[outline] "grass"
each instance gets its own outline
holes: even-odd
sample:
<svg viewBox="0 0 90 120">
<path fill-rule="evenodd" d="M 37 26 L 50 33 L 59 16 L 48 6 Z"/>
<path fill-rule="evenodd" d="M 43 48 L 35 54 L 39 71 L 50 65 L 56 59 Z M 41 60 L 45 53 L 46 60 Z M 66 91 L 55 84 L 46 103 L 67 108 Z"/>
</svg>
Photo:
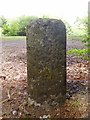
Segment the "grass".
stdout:
<svg viewBox="0 0 90 120">
<path fill-rule="evenodd" d="M 67 51 L 67 55 L 74 54 L 72 55 L 78 56 L 82 56 L 86 54 L 87 52 L 88 54 L 88 49 L 71 49 Z"/>
<path fill-rule="evenodd" d="M 90 53 L 89 49 L 71 49 L 67 51 L 67 55 L 72 55 L 76 57 L 81 57 L 85 60 L 89 60 L 90 62 L 90 58 L 87 56 L 90 54 L 89 51 Z"/>
<path fill-rule="evenodd" d="M 83 36 L 67 36 L 67 39 L 70 40 L 78 40 L 82 41 L 83 40 Z"/>
<path fill-rule="evenodd" d="M 25 40 L 26 38 L 26 36 L 0 36 L 0 40 Z M 70 40 L 82 40 L 84 38 L 81 36 L 67 36 L 67 39 Z"/>
<path fill-rule="evenodd" d="M 0 40 L 25 40 L 26 38 L 26 36 L 0 36 Z M 84 39 L 80 36 L 67 36 L 67 39 L 70 40 L 81 40 Z"/>
<path fill-rule="evenodd" d="M 1 38 L 0 36 L 0 40 L 25 40 L 26 38 L 26 36 L 2 36 Z"/>
</svg>

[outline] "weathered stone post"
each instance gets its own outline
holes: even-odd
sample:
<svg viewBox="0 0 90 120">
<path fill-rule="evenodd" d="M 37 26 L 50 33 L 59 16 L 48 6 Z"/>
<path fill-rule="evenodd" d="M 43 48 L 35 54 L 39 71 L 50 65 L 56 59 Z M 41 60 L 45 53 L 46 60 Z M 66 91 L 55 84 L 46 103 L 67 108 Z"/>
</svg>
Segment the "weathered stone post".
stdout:
<svg viewBox="0 0 90 120">
<path fill-rule="evenodd" d="M 66 87 L 66 29 L 64 24 L 61 20 L 51 19 L 38 19 L 36 20 L 31 22 L 27 27 L 26 33 L 27 37 L 27 71 L 28 89 L 29 93 L 31 98 L 35 100 L 37 102 L 42 104 L 46 103 L 49 105 L 60 105 L 65 101 Z"/>
<path fill-rule="evenodd" d="M 88 3 L 88 32 L 89 40 L 88 45 L 89 43 L 88 48 L 88 58 L 90 58 L 90 45 L 89 47 L 90 43 L 90 0 Z M 88 118 L 90 118 L 90 66 L 89 64 L 88 69 L 89 73 L 88 74 Z"/>
</svg>

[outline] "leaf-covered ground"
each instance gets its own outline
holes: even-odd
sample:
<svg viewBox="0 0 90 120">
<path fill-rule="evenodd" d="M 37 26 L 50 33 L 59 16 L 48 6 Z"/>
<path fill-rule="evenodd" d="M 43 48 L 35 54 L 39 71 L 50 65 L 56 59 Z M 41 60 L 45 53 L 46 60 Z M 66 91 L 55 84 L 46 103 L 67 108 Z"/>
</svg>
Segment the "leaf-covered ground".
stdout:
<svg viewBox="0 0 90 120">
<path fill-rule="evenodd" d="M 25 117 L 34 118 L 86 118 L 88 115 L 88 72 L 89 62 L 78 58 L 74 58 L 73 56 L 67 56 L 67 86 L 66 101 L 63 106 L 59 107 L 58 106 L 56 107 L 44 105 L 44 106 L 39 104 L 32 100 L 28 97 L 27 88 L 27 69 L 26 46 L 25 42 L 17 42 L 13 43 L 12 41 L 11 47 L 9 43 L 5 43 L 3 44 L 2 59 L 3 57 L 2 64 L 2 72 L 0 75 L 0 80 L 2 84 L 2 99 L 0 102 L 1 104 L 2 102 L 2 117 L 5 118 L 27 118 Z"/>
</svg>

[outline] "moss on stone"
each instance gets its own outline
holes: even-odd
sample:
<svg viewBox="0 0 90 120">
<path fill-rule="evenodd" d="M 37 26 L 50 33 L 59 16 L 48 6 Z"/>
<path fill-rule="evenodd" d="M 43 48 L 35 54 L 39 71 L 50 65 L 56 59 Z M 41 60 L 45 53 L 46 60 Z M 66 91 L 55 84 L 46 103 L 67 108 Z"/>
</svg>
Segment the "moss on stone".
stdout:
<svg viewBox="0 0 90 120">
<path fill-rule="evenodd" d="M 51 19 L 38 19 L 36 20 L 31 22 L 27 27 L 27 32 L 26 30 L 27 38 L 27 68 L 29 92 L 31 97 L 32 98 L 36 101 L 40 103 L 44 103 L 45 101 L 49 101 L 48 104 L 52 99 L 50 96 L 52 95 L 56 96 L 53 99 L 54 102 L 62 103 L 63 99 L 65 99 L 66 83 L 66 43 L 66 31 L 65 26 L 61 20 Z"/>
</svg>

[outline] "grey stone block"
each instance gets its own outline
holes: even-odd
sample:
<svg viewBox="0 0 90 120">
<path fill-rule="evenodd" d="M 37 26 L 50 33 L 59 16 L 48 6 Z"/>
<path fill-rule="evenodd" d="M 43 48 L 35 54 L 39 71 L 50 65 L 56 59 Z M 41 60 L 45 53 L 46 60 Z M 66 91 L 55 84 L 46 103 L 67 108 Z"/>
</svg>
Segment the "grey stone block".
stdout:
<svg viewBox="0 0 90 120">
<path fill-rule="evenodd" d="M 27 73 L 28 89 L 30 96 L 33 99 L 37 102 L 42 104 L 46 103 L 49 105 L 55 105 L 59 104 L 60 105 L 65 101 L 66 87 L 66 29 L 64 24 L 61 20 L 53 19 L 38 19 L 36 20 L 31 22 L 27 27 L 26 33 L 27 39 Z"/>
</svg>

